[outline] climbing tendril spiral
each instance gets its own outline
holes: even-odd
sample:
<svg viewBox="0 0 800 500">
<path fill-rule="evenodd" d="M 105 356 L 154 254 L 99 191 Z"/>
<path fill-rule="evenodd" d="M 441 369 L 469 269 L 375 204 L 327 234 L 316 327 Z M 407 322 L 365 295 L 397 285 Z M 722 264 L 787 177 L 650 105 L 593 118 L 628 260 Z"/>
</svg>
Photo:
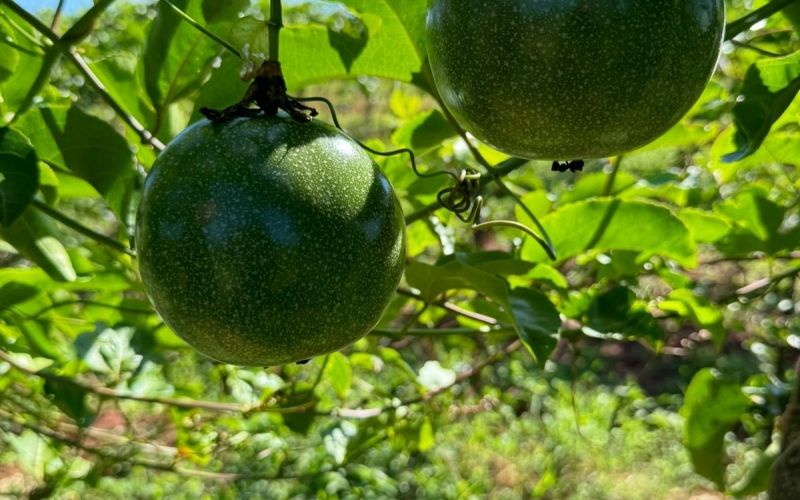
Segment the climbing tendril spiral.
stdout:
<svg viewBox="0 0 800 500">
<path fill-rule="evenodd" d="M 411 149 L 405 148 L 387 152 L 381 152 L 369 147 L 357 140 L 353 139 L 363 149 L 375 155 L 389 157 L 404 154 L 408 154 L 414 174 L 422 178 L 429 178 L 445 175 L 450 177 L 455 182 L 453 186 L 441 190 L 437 195 L 438 202 L 446 209 L 454 213 L 462 221 L 472 225 L 473 230 L 484 230 L 494 227 L 509 227 L 526 233 L 541 245 L 550 259 L 556 260 L 556 256 L 547 236 L 540 224 L 537 224 L 544 235 L 544 237 L 523 224 L 507 220 L 497 220 L 480 223 L 480 214 L 484 199 L 479 195 L 481 174 L 472 168 L 461 169 L 460 173 L 443 170 L 428 172 L 421 172 L 418 167 L 414 153 Z M 329 110 L 335 127 L 345 133 L 339 122 L 333 105 L 328 99 L 321 97 L 288 97 L 294 101 L 300 103 L 316 102 L 325 104 Z"/>
</svg>

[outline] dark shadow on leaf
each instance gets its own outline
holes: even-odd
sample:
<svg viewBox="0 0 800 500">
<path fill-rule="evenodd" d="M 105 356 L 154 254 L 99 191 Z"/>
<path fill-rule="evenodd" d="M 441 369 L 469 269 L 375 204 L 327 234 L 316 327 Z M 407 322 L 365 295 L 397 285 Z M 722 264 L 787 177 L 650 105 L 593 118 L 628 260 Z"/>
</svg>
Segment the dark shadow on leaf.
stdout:
<svg viewBox="0 0 800 500">
<path fill-rule="evenodd" d="M 348 73 L 350 73 L 353 64 L 361 54 L 366 46 L 369 39 L 369 35 L 359 38 L 355 38 L 345 34 L 334 31 L 329 28 L 328 33 L 329 44 L 338 54 Z"/>
</svg>

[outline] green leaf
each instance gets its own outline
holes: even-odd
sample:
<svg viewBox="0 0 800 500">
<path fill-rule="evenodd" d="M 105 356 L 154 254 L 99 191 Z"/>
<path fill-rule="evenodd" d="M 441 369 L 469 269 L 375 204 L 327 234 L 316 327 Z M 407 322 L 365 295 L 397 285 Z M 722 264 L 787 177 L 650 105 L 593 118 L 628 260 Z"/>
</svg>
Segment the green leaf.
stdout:
<svg viewBox="0 0 800 500">
<path fill-rule="evenodd" d="M 713 141 L 718 133 L 718 128 L 715 123 L 713 126 L 697 125 L 693 125 L 682 122 L 677 124 L 666 133 L 653 142 L 634 152 L 637 153 L 656 150 L 661 148 L 698 146 Z"/>
<path fill-rule="evenodd" d="M 290 90 L 336 78 L 352 78 L 361 75 L 375 76 L 407 82 L 411 82 L 413 75 L 421 70 L 426 54 L 424 39 L 426 0 L 344 0 L 342 3 L 357 13 L 366 26 L 369 37 L 365 44 L 346 35 L 332 36 L 330 30 L 319 25 L 291 26 L 281 32 L 281 59 L 287 84 Z"/>
<path fill-rule="evenodd" d="M 36 209 L 30 208 L 8 228 L 0 228 L 0 237 L 11 245 L 21 254 L 40 267 L 52 278 L 57 281 L 73 281 L 77 278 L 68 255 L 61 241 L 63 237 L 53 221 Z"/>
<path fill-rule="evenodd" d="M 535 282 L 542 283 L 557 289 L 566 289 L 570 287 L 565 277 L 554 267 L 544 263 L 536 264 L 536 267 L 525 275 L 525 278 L 529 279 Z"/>
<path fill-rule="evenodd" d="M 697 258 L 695 246 L 688 229 L 669 209 L 647 202 L 604 199 L 595 199 L 570 204 L 562 207 L 543 218 L 541 222 L 551 237 L 560 262 L 589 251 L 629 250 L 661 255 L 668 257 L 689 268 L 696 266 Z M 533 262 L 550 262 L 541 246 L 527 238 L 522 249 L 522 259 Z"/>
<path fill-rule="evenodd" d="M 616 286 L 595 297 L 590 306 L 586 326 L 594 332 L 585 330 L 587 334 L 604 338 L 608 336 L 637 339 L 638 338 L 646 338 L 658 346 L 663 342 L 663 333 L 654 317 L 649 313 L 645 304 L 637 299 L 633 291 L 623 286 Z"/>
<path fill-rule="evenodd" d="M 697 473 L 716 483 L 721 490 L 725 489 L 724 472 L 724 437 L 750 408 L 751 402 L 742 391 L 739 385 L 724 382 L 713 369 L 704 369 L 697 373 L 692 380 L 686 392 L 683 406 L 680 411 L 685 420 L 684 431 L 684 445 L 688 450 Z"/>
<path fill-rule="evenodd" d="M 696 325 L 709 331 L 717 348 L 720 349 L 727 336 L 727 333 L 723 325 L 723 316 L 719 309 L 704 298 L 696 295 L 690 290 L 684 289 L 672 290 L 668 296 L 667 300 L 663 301 L 658 304 L 659 308 L 665 311 L 677 313 L 693 322 Z"/>
<path fill-rule="evenodd" d="M 558 333 L 561 327 L 561 321 L 559 313 L 547 296 L 540 292 L 527 288 L 516 288 L 511 291 L 509 298 L 513 321 L 523 343 L 541 367 L 550 356 L 558 343 Z"/>
<path fill-rule="evenodd" d="M 51 397 L 54 404 L 69 417 L 73 419 L 80 427 L 88 427 L 93 422 L 95 415 L 86 407 L 86 399 L 87 391 L 72 384 L 55 379 L 48 379 L 45 383 L 44 387 L 45 393 Z"/>
<path fill-rule="evenodd" d="M 31 430 L 25 429 L 19 436 L 9 433 L 4 433 L 5 437 L 12 449 L 17 455 L 17 463 L 28 473 L 32 475 L 36 480 L 40 482 L 44 480 L 48 463 L 58 459 L 58 454 L 48 443 L 45 439 Z"/>
<path fill-rule="evenodd" d="M 421 154 L 433 148 L 440 146 L 443 141 L 452 137 L 456 136 L 456 132 L 441 112 L 437 110 L 432 110 L 421 114 L 406 122 L 392 134 L 392 141 L 399 147 L 412 149 L 416 154 Z"/>
<path fill-rule="evenodd" d="M 756 152 L 767 137 L 774 124 L 784 113 L 800 90 L 800 51 L 786 57 L 771 59 L 760 59 L 748 69 L 740 94 L 742 98 L 732 109 L 737 129 L 734 139 L 736 151 L 723 157 L 724 162 L 736 162 Z"/>
<path fill-rule="evenodd" d="M 565 192 L 559 200 L 561 206 L 571 203 L 597 197 L 602 196 L 610 175 L 602 172 L 594 172 L 582 176 L 571 190 Z M 636 178 L 626 172 L 622 171 L 617 173 L 615 178 L 613 187 L 609 195 L 615 195 L 636 184 Z"/>
<path fill-rule="evenodd" d="M 471 289 L 479 292 L 493 299 L 503 302 L 507 302 L 508 292 L 508 285 L 506 281 L 494 275 L 469 266 L 458 260 L 452 260 L 445 264 L 438 266 L 427 265 L 416 261 L 411 262 L 406 268 L 405 275 L 409 285 L 419 290 L 421 294 L 426 300 L 430 301 L 446 291 L 456 289 Z"/>
<path fill-rule="evenodd" d="M 6 310 L 15 305 L 26 301 L 38 295 L 41 291 L 38 287 L 27 284 L 15 282 L 10 282 L 0 286 L 0 311 Z"/>
<path fill-rule="evenodd" d="M 79 358 L 83 360 L 89 368 L 96 372 L 110 374 L 118 380 L 123 373 L 136 371 L 142 360 L 142 356 L 137 354 L 130 346 L 130 342 L 136 330 L 128 327 L 113 329 L 99 325 L 95 331 L 81 334 L 75 341 L 74 345 Z"/>
<path fill-rule="evenodd" d="M 329 357 L 325 373 L 326 380 L 329 380 L 340 399 L 345 399 L 350 389 L 352 382 L 352 370 L 348 358 L 341 353 L 337 352 L 328 355 Z"/>
<path fill-rule="evenodd" d="M 17 48 L 17 43 L 12 30 L 4 20 L 0 18 L 0 82 L 9 78 L 15 71 L 19 62 L 20 56 Z"/>
<path fill-rule="evenodd" d="M 706 243 L 712 243 L 718 241 L 727 235 L 731 229 L 731 225 L 727 220 L 712 213 L 697 209 L 691 208 L 681 209 L 677 217 L 685 224 L 692 234 L 694 241 Z"/>
<path fill-rule="evenodd" d="M 123 220 L 126 214 L 125 203 L 133 187 L 134 170 L 133 153 L 126 139 L 108 122 L 87 114 L 75 107 L 68 108 L 38 108 L 27 113 L 17 122 L 17 127 L 29 137 L 40 158 L 48 163 L 67 169 L 84 179 L 103 196 L 113 211 Z"/>
<path fill-rule="evenodd" d="M 419 290 L 426 300 L 432 300 L 443 292 L 454 289 L 471 289 L 483 294 L 502 306 L 509 322 L 513 324 L 521 340 L 539 363 L 543 363 L 551 354 L 556 342 L 561 323 L 558 312 L 555 307 L 545 295 L 530 289 L 522 288 L 509 289 L 509 285 L 504 279 L 466 264 L 473 258 L 479 263 L 488 256 L 480 253 L 478 257 L 473 257 L 466 254 L 455 254 L 436 267 L 414 261 L 407 266 L 405 276 L 409 285 Z"/>
<path fill-rule="evenodd" d="M 269 23 L 265 20 L 260 20 L 252 16 L 246 16 L 234 22 L 230 29 L 227 40 L 232 46 L 238 50 L 244 59 L 246 67 L 258 68 L 262 62 L 268 60 L 269 54 Z"/>
<path fill-rule="evenodd" d="M 425 452 L 431 449 L 435 444 L 435 434 L 432 423 L 430 418 L 426 417 L 425 418 L 420 428 L 420 432 L 418 449 L 422 452 Z"/>
<path fill-rule="evenodd" d="M 103 84 L 109 94 L 127 113 L 135 118 L 142 124 L 152 124 L 155 119 L 155 111 L 152 106 L 142 87 L 137 70 L 139 60 L 133 54 L 122 53 L 118 54 L 112 54 L 93 62 L 89 65 L 93 72 Z"/>
<path fill-rule="evenodd" d="M 158 134 L 166 122 L 170 104 L 187 96 L 200 87 L 209 75 L 214 57 L 221 53 L 222 49 L 218 44 L 187 23 L 166 4 L 159 2 L 157 15 L 151 27 L 142 59 L 146 92 L 155 109 L 155 121 L 150 128 L 152 132 Z M 248 4 L 243 0 L 207 0 L 201 1 L 177 0 L 172 3 L 217 36 L 224 37 L 237 16 Z"/>
<path fill-rule="evenodd" d="M 0 81 L 0 123 L 9 118 L 8 114 L 14 114 L 22 103 L 38 76 L 42 67 L 44 59 L 41 49 L 26 36 L 16 33 L 15 46 L 18 57 L 15 67 L 15 71 L 4 81 Z M 4 6 L 0 6 L 0 11 L 11 20 L 15 22 L 17 26 L 24 27 L 29 26 L 26 22 L 14 13 L 10 11 Z M 26 32 L 33 39 L 37 36 L 31 31 Z M 10 23 L 6 21 L 6 27 L 11 28 Z"/>
<path fill-rule="evenodd" d="M 39 169 L 36 153 L 28 139 L 20 133 L 7 127 L 2 127 L 0 131 L 0 225 L 8 227 L 26 210 L 39 188 Z"/>
<path fill-rule="evenodd" d="M 749 254 L 756 251 L 760 251 L 770 255 L 777 255 L 796 248 L 797 242 L 800 238 L 800 225 L 783 231 L 783 225 L 788 209 L 768 199 L 766 191 L 760 188 L 743 189 L 733 197 L 715 204 L 714 211 L 735 222 L 729 236 L 717 244 L 717 248 L 727 255 L 737 256 Z"/>
<path fill-rule="evenodd" d="M 225 108 L 238 101 L 244 96 L 249 84 L 241 79 L 239 73 L 242 66 L 242 61 L 231 53 L 227 52 L 222 56 L 220 67 L 212 70 L 211 77 L 203 87 L 198 98 L 195 102 L 194 109 L 190 121 L 193 122 L 203 118 L 200 109 L 204 107 L 220 110 Z"/>
<path fill-rule="evenodd" d="M 488 273 L 503 275 L 524 275 L 533 269 L 537 265 L 514 258 L 513 254 L 500 251 L 489 251 L 487 252 L 463 253 L 456 254 L 460 261 L 472 267 Z"/>
</svg>

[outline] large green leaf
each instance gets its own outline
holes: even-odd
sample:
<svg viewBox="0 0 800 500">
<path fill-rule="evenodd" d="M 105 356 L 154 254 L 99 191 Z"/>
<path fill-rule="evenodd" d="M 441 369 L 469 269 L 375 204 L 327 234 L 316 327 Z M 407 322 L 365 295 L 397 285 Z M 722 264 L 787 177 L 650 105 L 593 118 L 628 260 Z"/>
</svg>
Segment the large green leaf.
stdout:
<svg viewBox="0 0 800 500">
<path fill-rule="evenodd" d="M 686 392 L 683 406 L 680 412 L 685 419 L 684 434 L 684 444 L 689 451 L 696 472 L 717 484 L 720 489 L 724 489 L 724 435 L 729 432 L 751 405 L 750 400 L 744 394 L 740 386 L 723 381 L 713 369 L 703 369 L 695 375 Z"/>
<path fill-rule="evenodd" d="M 715 242 L 726 236 L 731 231 L 731 224 L 725 219 L 713 213 L 691 208 L 687 208 L 679 211 L 678 216 L 691 232 L 693 237 L 696 242 Z"/>
<path fill-rule="evenodd" d="M 434 266 L 413 261 L 406 267 L 405 276 L 409 285 L 419 290 L 422 297 L 429 301 L 433 300 L 441 294 L 449 290 L 466 289 L 474 290 L 502 303 L 507 303 L 509 284 L 501 278 L 468 265 L 456 258 L 443 265 Z"/>
<path fill-rule="evenodd" d="M 202 85 L 211 71 L 213 59 L 223 50 L 218 44 L 183 20 L 170 6 L 160 1 L 157 15 L 151 27 L 143 56 L 143 65 L 145 89 L 155 109 L 155 120 L 151 125 L 152 132 L 158 134 L 168 119 L 169 105 L 187 96 Z M 242 0 L 177 0 L 172 2 L 196 21 L 205 26 L 216 35 L 224 37 L 239 13 L 246 8 L 247 2 Z"/>
<path fill-rule="evenodd" d="M 0 81 L 5 80 L 13 74 L 17 68 L 20 57 L 16 40 L 12 30 L 4 20 L 0 18 Z"/>
<path fill-rule="evenodd" d="M 572 189 L 563 193 L 559 201 L 562 206 L 571 203 L 602 196 L 607 183 L 610 179 L 609 175 L 602 172 L 593 172 L 583 176 L 577 181 Z M 613 196 L 630 187 L 636 184 L 636 178 L 626 172 L 622 171 L 617 173 L 614 179 L 614 183 L 608 195 Z"/>
<path fill-rule="evenodd" d="M 421 69 L 426 58 L 424 39 L 426 0 L 344 0 L 343 4 L 350 8 L 362 21 L 367 31 L 366 37 L 357 39 L 342 33 L 337 33 L 326 26 L 318 24 L 288 25 L 281 32 L 280 58 L 286 82 L 290 91 L 295 91 L 306 86 L 339 78 L 353 78 L 363 75 L 376 76 L 410 83 Z M 192 116 L 193 121 L 199 118 L 199 108 L 204 106 L 219 110 L 241 100 L 247 85 L 240 80 L 241 62 L 229 56 L 224 56 L 222 65 L 212 71 L 210 79 L 204 85 Z"/>
<path fill-rule="evenodd" d="M 295 89 L 314 83 L 323 82 L 332 78 L 356 77 L 363 74 L 410 82 L 414 73 L 419 72 L 425 59 L 424 34 L 426 0 L 343 0 L 344 4 L 357 12 L 369 29 L 369 39 L 364 45 L 352 44 L 342 47 L 327 28 L 316 25 L 305 26 L 300 28 L 291 27 L 281 33 L 281 58 L 287 83 L 290 89 Z"/>
<path fill-rule="evenodd" d="M 564 206 L 543 218 L 541 222 L 552 239 L 560 262 L 588 251 L 629 250 L 661 255 L 673 259 L 685 267 L 694 267 L 697 262 L 696 250 L 689 231 L 683 223 L 668 209 L 655 204 L 638 201 L 626 201 L 607 199 L 593 199 Z M 532 262 L 545 262 L 549 260 L 541 246 L 527 239 L 522 248 L 522 258 Z M 518 213 L 520 221 L 526 221 L 524 214 Z"/>
<path fill-rule="evenodd" d="M 521 340 L 537 362 L 541 365 L 550 357 L 558 343 L 561 321 L 559 313 L 551 301 L 545 294 L 529 288 L 516 288 L 511 291 L 509 298 L 509 303 L 511 307 L 511 317 Z"/>
<path fill-rule="evenodd" d="M 150 124 L 154 122 L 155 113 L 149 100 L 142 87 L 137 70 L 139 60 L 133 54 L 122 53 L 118 54 L 112 54 L 91 63 L 90 67 L 94 73 L 103 84 L 112 98 L 129 114 L 134 117 L 142 124 Z"/>
<path fill-rule="evenodd" d="M 559 313 L 548 297 L 540 292 L 526 288 L 516 288 L 511 290 L 507 282 L 498 276 L 472 266 L 468 263 L 471 259 L 479 266 L 497 259 L 482 259 L 480 255 L 458 254 L 447 258 L 439 265 L 435 266 L 424 264 L 414 261 L 407 266 L 405 276 L 409 285 L 418 289 L 427 300 L 432 300 L 447 290 L 468 289 L 478 291 L 505 309 L 505 319 L 513 325 L 524 345 L 540 364 L 547 360 L 556 345 L 561 324 Z"/>
<path fill-rule="evenodd" d="M 36 153 L 28 139 L 18 132 L 7 127 L 2 127 L 0 131 L 0 225 L 7 227 L 15 221 L 27 208 L 39 188 L 39 171 Z"/>
<path fill-rule="evenodd" d="M 125 138 L 119 134 L 111 124 L 84 112 L 77 108 L 37 108 L 24 115 L 17 123 L 17 127 L 29 137 L 41 159 L 50 164 L 67 169 L 85 180 L 101 194 L 115 213 L 121 216 L 125 214 L 125 202 L 133 186 L 133 178 L 135 174 L 133 167 L 133 153 Z"/>
<path fill-rule="evenodd" d="M 242 66 L 242 60 L 227 52 L 222 56 L 219 68 L 213 70 L 211 77 L 203 87 L 197 100 L 190 121 L 194 122 L 202 117 L 199 110 L 204 107 L 220 110 L 225 108 L 240 100 L 250 84 L 241 79 L 239 73 Z"/>
<path fill-rule="evenodd" d="M 50 277 L 57 281 L 74 281 L 77 277 L 67 253 L 61 242 L 63 237 L 51 219 L 35 209 L 30 208 L 10 226 L 6 228 L 0 228 L 0 237 L 11 245 L 25 257 L 42 268 Z"/>
<path fill-rule="evenodd" d="M 734 106 L 733 111 L 737 129 L 734 139 L 736 151 L 725 156 L 722 161 L 735 162 L 756 152 L 767 137 L 774 124 L 784 113 L 800 90 L 800 51 L 783 58 L 759 60 L 748 69 L 741 92 L 742 99 Z"/>
<path fill-rule="evenodd" d="M 769 255 L 777 255 L 797 248 L 797 241 L 800 241 L 800 226 L 795 226 L 784 229 L 783 225 L 788 209 L 767 198 L 767 192 L 760 188 L 744 189 L 733 197 L 716 204 L 714 208 L 715 212 L 726 217 L 735 223 L 730 234 L 720 242 L 716 246 L 727 255 L 742 256 L 758 251 L 764 252 Z"/>
<path fill-rule="evenodd" d="M 0 123 L 4 120 L 7 114 L 16 112 L 30 90 L 40 71 L 44 60 L 42 50 L 28 38 L 37 36 L 31 31 L 26 31 L 26 35 L 15 33 L 15 47 L 18 58 L 14 67 L 14 72 L 4 81 L 0 81 Z M 0 5 L 0 12 L 15 24 L 20 29 L 27 29 L 27 23 L 4 6 Z M 6 26 L 11 28 L 11 23 L 7 21 Z"/>
<path fill-rule="evenodd" d="M 456 132 L 439 110 L 432 110 L 421 114 L 403 124 L 401 127 L 396 130 L 392 137 L 392 141 L 398 146 L 411 149 L 419 154 L 438 146 L 445 140 L 455 136 Z"/>
</svg>

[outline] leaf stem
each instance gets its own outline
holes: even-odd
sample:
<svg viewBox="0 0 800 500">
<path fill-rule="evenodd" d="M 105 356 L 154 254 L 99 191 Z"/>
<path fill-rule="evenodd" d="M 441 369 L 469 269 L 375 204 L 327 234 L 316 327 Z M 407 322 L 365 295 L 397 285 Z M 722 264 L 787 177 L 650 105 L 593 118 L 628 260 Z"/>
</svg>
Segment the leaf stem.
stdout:
<svg viewBox="0 0 800 500">
<path fill-rule="evenodd" d="M 232 53 L 237 57 L 241 59 L 242 57 L 238 50 L 221 38 L 216 35 L 200 24 L 182 10 L 168 0 L 160 0 L 172 9 L 176 14 L 193 27 Z"/>
<path fill-rule="evenodd" d="M 55 31 L 58 29 L 61 19 L 63 8 L 66 0 L 58 0 L 57 7 L 52 21 L 50 27 L 51 30 Z"/>
<path fill-rule="evenodd" d="M 726 29 L 725 40 L 730 41 L 741 33 L 747 30 L 753 25 L 777 13 L 781 10 L 797 1 L 798 0 L 773 0 L 773 1 L 743 17 L 727 24 Z"/>
<path fill-rule="evenodd" d="M 618 171 L 619 171 L 620 165 L 624 157 L 623 155 L 619 155 L 616 159 L 612 161 L 612 170 L 610 176 L 607 181 L 604 187 L 602 196 L 606 197 L 611 195 Z"/>
<path fill-rule="evenodd" d="M 116 240 L 93 230 L 85 226 L 79 222 L 56 210 L 40 200 L 34 199 L 31 204 L 40 211 L 68 227 L 85 236 L 101 244 L 130 256 L 135 257 L 136 253 L 127 246 Z"/>
<path fill-rule="evenodd" d="M 270 0 L 270 17 L 268 22 L 269 48 L 269 60 L 275 62 L 279 62 L 280 32 L 281 28 L 283 28 L 281 0 Z"/>
</svg>

